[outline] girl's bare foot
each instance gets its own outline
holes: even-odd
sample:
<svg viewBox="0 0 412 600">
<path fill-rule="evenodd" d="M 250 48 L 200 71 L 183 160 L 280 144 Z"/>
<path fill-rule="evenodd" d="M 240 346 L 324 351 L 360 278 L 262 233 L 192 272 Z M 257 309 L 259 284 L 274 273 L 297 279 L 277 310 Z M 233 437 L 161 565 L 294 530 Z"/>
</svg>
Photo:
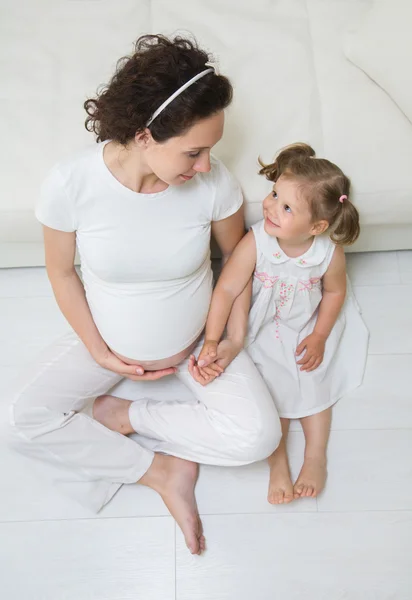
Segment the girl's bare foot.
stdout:
<svg viewBox="0 0 412 600">
<path fill-rule="evenodd" d="M 291 502 L 294 498 L 293 491 L 293 484 L 291 480 L 289 466 L 285 448 L 283 443 L 283 448 L 281 445 L 268 460 L 270 468 L 270 477 L 268 497 L 269 504 L 282 504 Z"/>
<path fill-rule="evenodd" d="M 182 531 L 187 545 L 191 553 L 200 555 L 206 548 L 202 525 L 199 515 L 195 497 L 194 490 L 198 475 L 198 464 L 178 458 L 159 454 L 155 454 L 154 462 L 144 476 L 140 479 L 139 483 L 147 486 L 158 492 Z"/>
<path fill-rule="evenodd" d="M 324 455 L 317 457 L 309 457 L 305 458 L 302 468 L 293 489 L 295 499 L 306 497 L 310 497 L 314 498 L 323 490 L 325 483 L 327 474 L 326 461 L 326 457 Z"/>
<path fill-rule="evenodd" d="M 109 429 L 116 431 L 124 435 L 128 435 L 134 432 L 129 419 L 129 407 L 132 402 L 127 400 L 118 398 L 110 395 L 102 395 L 95 399 L 92 411 L 94 419 L 102 424 Z"/>
<path fill-rule="evenodd" d="M 295 499 L 306 497 L 316 497 L 323 489 L 325 484 L 327 473 L 327 464 L 326 455 L 331 423 L 331 408 L 307 417 L 300 419 L 305 437 L 305 456 L 303 465 L 297 480 L 294 486 L 294 495 Z"/>
</svg>

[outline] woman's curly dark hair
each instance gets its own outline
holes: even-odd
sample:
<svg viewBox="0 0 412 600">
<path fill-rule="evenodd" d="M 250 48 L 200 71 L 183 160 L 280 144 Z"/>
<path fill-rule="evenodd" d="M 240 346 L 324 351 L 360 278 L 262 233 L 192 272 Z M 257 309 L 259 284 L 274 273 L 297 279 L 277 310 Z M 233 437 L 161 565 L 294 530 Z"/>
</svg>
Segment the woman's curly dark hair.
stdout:
<svg viewBox="0 0 412 600">
<path fill-rule="evenodd" d="M 198 47 L 197 42 L 178 36 L 170 39 L 162 35 L 143 35 L 136 41 L 134 54 L 118 61 L 116 71 L 109 84 L 105 86 L 98 92 L 96 97 L 87 99 L 83 105 L 88 115 L 84 124 L 88 131 L 94 132 L 98 142 L 109 139 L 125 144 L 134 138 L 135 134 L 144 130 L 148 121 L 156 109 L 185 82 L 206 68 L 204 64 L 210 60 L 208 53 Z M 193 84 L 168 105 L 149 127 L 155 141 L 160 142 L 182 134 L 197 121 L 208 117 L 226 108 L 232 100 L 233 91 L 230 81 L 225 77 L 211 72 Z"/>
</svg>

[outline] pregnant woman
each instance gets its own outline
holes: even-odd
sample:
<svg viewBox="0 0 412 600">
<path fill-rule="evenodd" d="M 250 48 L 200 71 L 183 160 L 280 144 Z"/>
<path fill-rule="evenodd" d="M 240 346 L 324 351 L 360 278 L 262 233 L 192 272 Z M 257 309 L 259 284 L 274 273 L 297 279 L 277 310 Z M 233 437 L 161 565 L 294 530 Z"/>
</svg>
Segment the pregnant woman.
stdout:
<svg viewBox="0 0 412 600">
<path fill-rule="evenodd" d="M 276 448 L 281 436 L 279 420 L 270 395 L 252 361 L 242 349 L 247 320 L 248 288 L 238 298 L 219 351 L 223 365 L 231 364 L 210 386 L 202 387 L 193 380 L 194 354 L 199 352 L 212 291 L 212 277 L 209 245 L 212 232 L 226 259 L 244 234 L 241 190 L 223 164 L 209 153 L 221 138 L 224 125 L 224 109 L 231 103 L 232 89 L 228 80 L 207 63 L 208 55 L 188 39 L 145 36 L 139 39 L 133 55 L 121 61 L 109 85 L 95 98 L 86 101 L 87 128 L 96 134 L 98 144 L 56 165 L 46 179 L 35 214 L 44 227 L 47 271 L 59 306 L 73 331 L 48 348 L 26 372 L 12 404 L 12 418 L 19 450 L 59 466 L 59 484 L 98 511 L 124 483 L 140 483 L 158 492 L 181 528 L 191 553 L 201 553 L 205 543 L 194 495 L 199 463 L 236 467 L 268 457 Z M 150 381 L 171 375 L 179 378 L 193 393 L 192 401 L 163 401 L 155 396 L 132 402 L 107 396 L 107 392 L 124 377 L 140 381 Z M 74 267 L 76 242 L 81 259 L 82 283 Z M 126 437 L 135 432 L 142 436 L 142 445 Z M 155 453 L 143 440 L 156 440 Z M 92 415 L 82 410 L 94 400 Z"/>
</svg>

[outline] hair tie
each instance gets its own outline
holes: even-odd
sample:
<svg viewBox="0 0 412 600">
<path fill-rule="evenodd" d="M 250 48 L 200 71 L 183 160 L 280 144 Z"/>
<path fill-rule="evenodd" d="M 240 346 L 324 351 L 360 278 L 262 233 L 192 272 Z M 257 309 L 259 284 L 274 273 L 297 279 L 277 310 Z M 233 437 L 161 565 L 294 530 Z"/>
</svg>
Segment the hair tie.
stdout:
<svg viewBox="0 0 412 600">
<path fill-rule="evenodd" d="M 339 199 L 339 202 L 341 203 L 345 202 L 343 201 L 348 199 L 347 195 L 341 195 Z"/>
</svg>

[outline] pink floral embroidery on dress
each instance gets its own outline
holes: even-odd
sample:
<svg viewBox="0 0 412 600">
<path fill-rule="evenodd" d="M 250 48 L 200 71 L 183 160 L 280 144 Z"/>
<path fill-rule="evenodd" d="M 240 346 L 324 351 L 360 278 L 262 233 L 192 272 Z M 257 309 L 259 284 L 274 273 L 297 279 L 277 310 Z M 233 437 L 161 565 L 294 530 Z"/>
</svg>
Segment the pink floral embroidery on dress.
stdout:
<svg viewBox="0 0 412 600">
<path fill-rule="evenodd" d="M 281 253 L 279 252 L 275 253 L 274 252 L 273 256 L 278 259 L 282 258 L 281 257 Z"/>
<path fill-rule="evenodd" d="M 254 276 L 263 284 L 265 288 L 271 288 L 275 285 L 279 278 L 278 276 L 270 276 L 268 273 L 255 271 Z"/>
<path fill-rule="evenodd" d="M 276 325 L 276 332 L 275 334 L 277 339 L 279 339 L 279 328 L 281 315 L 281 311 L 290 299 L 293 293 L 294 289 L 294 285 L 292 284 L 287 285 L 283 280 L 280 284 L 279 294 L 280 300 L 276 307 L 276 311 L 274 316 L 274 320 Z"/>
<path fill-rule="evenodd" d="M 321 278 L 319 277 L 314 277 L 307 280 L 299 280 L 298 285 L 298 292 L 307 291 L 311 292 L 314 288 L 319 289 L 320 287 Z"/>
<path fill-rule="evenodd" d="M 303 265 L 307 264 L 306 263 L 306 260 L 305 260 L 301 258 L 298 260 L 298 264 Z"/>
</svg>

